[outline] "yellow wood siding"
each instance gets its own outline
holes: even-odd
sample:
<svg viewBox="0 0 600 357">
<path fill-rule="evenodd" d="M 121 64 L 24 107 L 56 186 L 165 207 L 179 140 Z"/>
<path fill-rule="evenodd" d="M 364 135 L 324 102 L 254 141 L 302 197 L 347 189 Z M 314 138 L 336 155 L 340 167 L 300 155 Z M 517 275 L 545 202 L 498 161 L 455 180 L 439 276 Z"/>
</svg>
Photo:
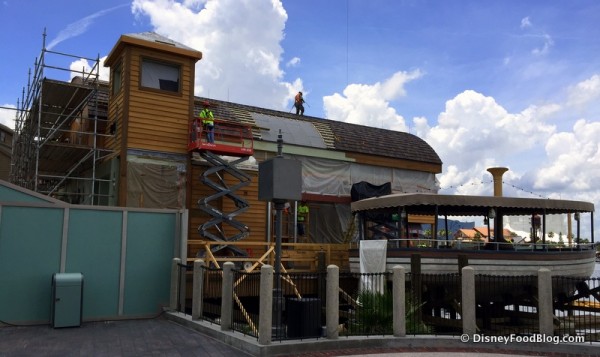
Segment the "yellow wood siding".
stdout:
<svg viewBox="0 0 600 357">
<path fill-rule="evenodd" d="M 187 153 L 187 141 L 188 125 L 190 120 L 191 108 L 190 97 L 193 90 L 193 72 L 194 61 L 165 53 L 159 53 L 140 48 L 132 48 L 131 55 L 130 77 L 127 84 L 130 88 L 127 144 L 128 148 L 142 149 L 163 152 L 183 154 Z M 180 79 L 181 93 L 168 93 L 144 88 L 140 88 L 140 72 L 142 59 L 150 59 L 180 66 Z"/>
<path fill-rule="evenodd" d="M 257 241 L 264 242 L 266 239 L 266 215 L 267 203 L 263 201 L 258 200 L 258 172 L 246 172 L 252 179 L 251 184 L 236 192 L 237 195 L 249 202 L 250 206 L 245 212 L 239 215 L 236 219 L 249 227 L 251 233 L 244 241 Z M 228 213 L 235 211 L 236 209 L 234 202 L 229 199 L 225 199 L 222 204 L 223 210 Z M 224 179 L 227 185 L 230 187 L 240 182 L 229 175 L 225 175 Z M 224 230 L 229 236 L 237 233 L 236 229 L 226 225 Z"/>
<path fill-rule="evenodd" d="M 371 155 L 352 153 L 346 153 L 346 157 L 355 159 L 357 163 L 379 166 L 392 168 L 396 168 L 434 173 L 441 173 L 441 165 L 421 162 L 407 160 L 403 160 L 383 157 L 379 157 Z"/>
<path fill-rule="evenodd" d="M 118 154 L 121 148 L 121 141 L 123 137 L 123 119 L 125 115 L 125 98 L 128 87 L 124 85 L 127 80 L 129 69 L 125 54 L 122 54 L 119 58 L 122 73 L 121 76 L 122 83 L 120 91 L 117 93 L 112 93 L 112 87 L 111 89 L 108 112 L 108 120 L 107 125 L 103 133 L 109 135 L 104 139 L 106 147 Z M 115 131 L 113 135 L 111 135 L 111 127 L 114 126 Z"/>
</svg>

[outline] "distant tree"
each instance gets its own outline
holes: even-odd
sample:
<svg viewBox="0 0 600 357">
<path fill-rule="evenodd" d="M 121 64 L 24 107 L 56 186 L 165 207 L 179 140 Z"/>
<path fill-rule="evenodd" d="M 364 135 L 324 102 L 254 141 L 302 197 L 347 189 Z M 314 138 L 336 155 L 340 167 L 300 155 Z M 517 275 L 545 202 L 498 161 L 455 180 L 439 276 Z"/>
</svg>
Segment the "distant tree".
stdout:
<svg viewBox="0 0 600 357">
<path fill-rule="evenodd" d="M 426 229 L 423 231 L 423 235 L 425 236 L 425 238 L 431 239 L 432 237 L 432 233 L 431 229 Z"/>
</svg>

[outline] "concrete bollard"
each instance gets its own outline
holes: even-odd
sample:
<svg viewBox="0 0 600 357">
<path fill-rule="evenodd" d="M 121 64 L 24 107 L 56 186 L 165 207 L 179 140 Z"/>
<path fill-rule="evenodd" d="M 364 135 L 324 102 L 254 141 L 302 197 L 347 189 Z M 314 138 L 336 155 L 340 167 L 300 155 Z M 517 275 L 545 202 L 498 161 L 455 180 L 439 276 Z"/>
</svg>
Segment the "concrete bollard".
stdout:
<svg viewBox="0 0 600 357">
<path fill-rule="evenodd" d="M 179 281 L 179 265 L 181 262 L 181 258 L 174 258 L 172 262 L 171 272 L 170 299 L 170 305 L 169 307 L 171 311 L 177 311 L 178 303 Z"/>
<path fill-rule="evenodd" d="M 205 272 L 204 268 L 204 262 L 201 260 L 195 260 L 193 267 L 193 281 L 192 314 L 192 319 L 195 320 L 201 319 L 203 312 L 203 288 Z"/>
<path fill-rule="evenodd" d="M 540 334 L 550 336 L 554 335 L 553 316 L 552 280 L 550 269 L 542 268 L 538 270 L 538 305 L 539 327 Z"/>
<path fill-rule="evenodd" d="M 472 338 L 476 333 L 476 310 L 474 269 L 468 266 L 462 268 L 462 291 L 461 314 L 464 334 L 468 334 Z"/>
<path fill-rule="evenodd" d="M 231 330 L 233 313 L 233 273 L 234 263 L 230 262 L 226 262 L 223 266 L 222 294 L 221 305 L 221 331 L 227 331 Z"/>
<path fill-rule="evenodd" d="M 269 265 L 264 265 L 261 267 L 260 286 L 260 295 L 259 318 L 259 334 L 258 343 L 262 345 L 269 345 L 272 340 L 272 325 L 273 303 L 273 267 Z"/>
<path fill-rule="evenodd" d="M 406 336 L 406 302 L 405 279 L 406 281 L 405 272 L 405 268 L 401 266 L 394 266 L 393 269 L 392 283 L 393 287 L 393 332 L 395 337 L 402 337 Z"/>
<path fill-rule="evenodd" d="M 327 284 L 326 307 L 326 333 L 328 339 L 338 339 L 339 335 L 339 268 L 334 265 L 329 265 L 327 268 Z"/>
</svg>

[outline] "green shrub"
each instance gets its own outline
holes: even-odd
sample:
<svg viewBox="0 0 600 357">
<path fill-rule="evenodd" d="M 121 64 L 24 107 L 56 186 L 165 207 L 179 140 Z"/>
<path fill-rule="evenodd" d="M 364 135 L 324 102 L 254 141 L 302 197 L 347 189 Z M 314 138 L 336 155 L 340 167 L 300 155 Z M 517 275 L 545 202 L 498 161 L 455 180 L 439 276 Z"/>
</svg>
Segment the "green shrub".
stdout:
<svg viewBox="0 0 600 357">
<path fill-rule="evenodd" d="M 355 319 L 348 324 L 351 331 L 360 331 L 365 334 L 393 334 L 393 293 L 388 289 L 382 294 L 366 290 L 359 292 L 357 298 L 359 305 L 355 312 Z M 433 330 L 423 322 L 417 312 L 422 305 L 418 305 L 411 300 L 410 294 L 406 294 L 406 331 L 408 334 L 429 333 Z"/>
</svg>

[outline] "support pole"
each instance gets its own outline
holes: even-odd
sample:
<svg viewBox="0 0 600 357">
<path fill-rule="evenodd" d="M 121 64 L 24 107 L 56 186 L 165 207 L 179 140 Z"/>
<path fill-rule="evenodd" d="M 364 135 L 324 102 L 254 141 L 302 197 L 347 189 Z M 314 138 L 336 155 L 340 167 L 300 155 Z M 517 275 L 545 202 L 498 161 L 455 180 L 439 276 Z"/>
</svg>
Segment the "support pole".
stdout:
<svg viewBox="0 0 600 357">
<path fill-rule="evenodd" d="M 395 337 L 404 337 L 406 334 L 406 300 L 405 283 L 406 279 L 405 274 L 405 268 L 399 265 L 393 267 L 393 332 Z"/>
<path fill-rule="evenodd" d="M 540 334 L 550 336 L 554 335 L 553 316 L 552 280 L 551 271 L 545 268 L 538 269 L 538 302 L 539 328 Z"/>
<path fill-rule="evenodd" d="M 205 272 L 204 267 L 204 262 L 201 260 L 195 260 L 193 267 L 193 294 L 192 301 L 192 320 L 198 320 L 202 318 L 203 312 L 203 288 Z"/>
<path fill-rule="evenodd" d="M 282 251 L 282 213 L 285 206 L 285 200 L 274 200 L 274 204 L 276 211 L 276 231 L 275 261 L 275 265 L 274 269 L 275 273 L 275 287 L 273 290 L 273 328 L 275 337 L 283 337 L 282 315 L 283 305 L 283 297 L 281 283 L 281 269 L 282 263 L 281 259 Z"/>
<path fill-rule="evenodd" d="M 326 334 L 328 339 L 336 340 L 339 336 L 339 268 L 334 265 L 329 265 L 327 269 L 327 279 L 326 312 Z"/>
<path fill-rule="evenodd" d="M 179 281 L 179 265 L 182 259 L 178 258 L 174 258 L 172 262 L 171 268 L 170 303 L 169 307 L 171 311 L 177 311 L 178 303 Z"/>
<path fill-rule="evenodd" d="M 226 262 L 223 267 L 222 297 L 221 302 L 221 331 L 227 331 L 231 330 L 233 310 L 233 273 L 234 263 L 230 262 Z"/>
<path fill-rule="evenodd" d="M 260 292 L 259 321 L 259 336 L 258 343 L 262 345 L 269 345 L 272 341 L 273 297 L 272 293 L 273 289 L 273 267 L 269 265 L 265 265 L 261 267 L 260 286 Z"/>
<path fill-rule="evenodd" d="M 473 335 L 477 332 L 476 327 L 476 309 L 475 288 L 474 269 L 469 266 L 462 268 L 462 290 L 461 315 L 463 327 L 463 334 L 466 334 L 470 336 L 470 340 L 472 341 Z"/>
</svg>

